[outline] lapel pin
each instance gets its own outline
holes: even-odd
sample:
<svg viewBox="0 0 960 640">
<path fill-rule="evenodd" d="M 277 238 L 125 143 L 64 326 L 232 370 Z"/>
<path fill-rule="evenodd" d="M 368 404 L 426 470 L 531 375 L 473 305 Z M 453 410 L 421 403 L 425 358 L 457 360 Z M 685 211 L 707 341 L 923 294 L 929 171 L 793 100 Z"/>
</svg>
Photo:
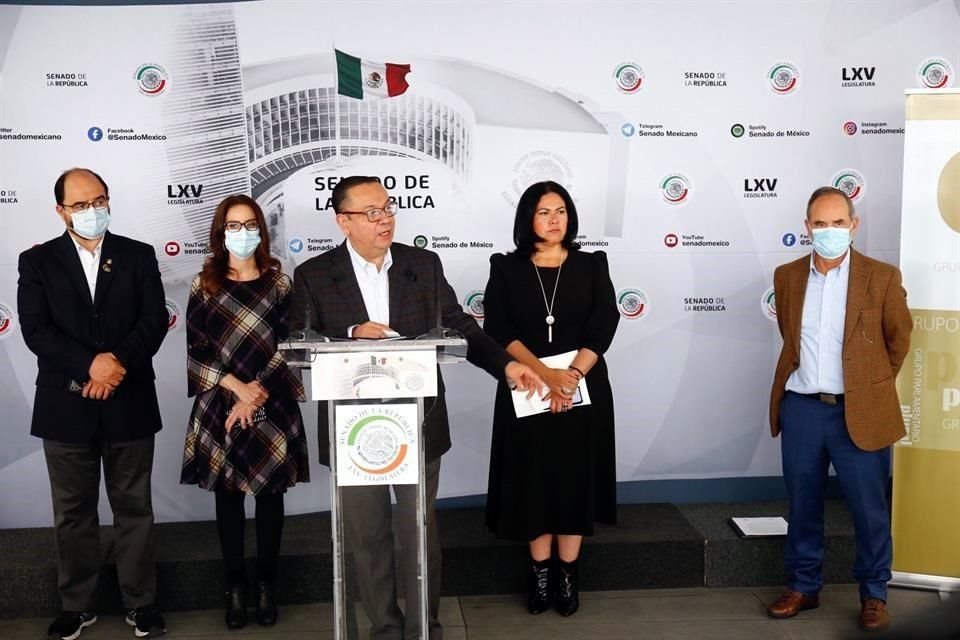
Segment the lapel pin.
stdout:
<svg viewBox="0 0 960 640">
<path fill-rule="evenodd" d="M 109 273 L 112 271 L 112 259 L 108 258 L 102 266 L 102 271 Z"/>
</svg>

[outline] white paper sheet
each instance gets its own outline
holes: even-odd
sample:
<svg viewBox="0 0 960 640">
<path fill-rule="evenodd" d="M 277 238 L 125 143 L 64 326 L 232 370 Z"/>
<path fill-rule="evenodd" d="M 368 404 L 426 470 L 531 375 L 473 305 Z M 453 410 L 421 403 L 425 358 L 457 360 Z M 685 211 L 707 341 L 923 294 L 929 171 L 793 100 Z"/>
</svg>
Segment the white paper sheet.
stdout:
<svg viewBox="0 0 960 640">
<path fill-rule="evenodd" d="M 783 536 L 787 535 L 788 523 L 782 516 L 775 517 L 737 517 L 731 518 L 731 522 L 743 537 L 760 537 Z"/>
<path fill-rule="evenodd" d="M 542 413 L 549 411 L 550 401 L 541 399 L 540 395 L 535 393 L 530 399 L 526 398 L 528 391 L 515 391 L 511 393 L 516 416 L 521 418 Z M 572 363 L 578 351 L 570 351 L 564 353 L 539 359 L 543 364 L 551 368 L 565 369 Z M 585 378 L 581 378 L 578 384 L 577 391 L 574 395 L 574 403 L 572 409 L 591 404 L 590 398 Z"/>
</svg>

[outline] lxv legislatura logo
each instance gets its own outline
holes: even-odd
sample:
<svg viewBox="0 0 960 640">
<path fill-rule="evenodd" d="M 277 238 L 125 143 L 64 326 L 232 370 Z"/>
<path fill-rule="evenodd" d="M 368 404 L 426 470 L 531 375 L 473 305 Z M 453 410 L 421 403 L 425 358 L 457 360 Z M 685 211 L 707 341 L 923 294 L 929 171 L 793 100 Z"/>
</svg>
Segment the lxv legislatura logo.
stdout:
<svg viewBox="0 0 960 640">
<path fill-rule="evenodd" d="M 623 93 L 630 94 L 635 93 L 641 89 L 645 78 L 643 70 L 638 64 L 631 62 L 622 62 L 615 67 L 613 74 L 616 83 L 617 89 Z"/>
<path fill-rule="evenodd" d="M 204 184 L 167 184 L 167 204 L 176 206 L 189 205 L 197 205 L 205 203 L 202 195 Z"/>
<path fill-rule="evenodd" d="M 161 65 L 153 63 L 143 63 L 135 71 L 134 78 L 141 93 L 147 96 L 154 97 L 162 94 L 168 88 L 168 75 L 165 69 Z"/>
<path fill-rule="evenodd" d="M 649 306 L 649 301 L 647 295 L 642 290 L 631 288 L 626 288 L 618 292 L 617 299 L 617 305 L 622 317 L 632 320 L 639 319 L 643 317 L 647 314 Z"/>
<path fill-rule="evenodd" d="M 774 92 L 781 95 L 785 95 L 791 93 L 798 88 L 800 74 L 796 66 L 788 62 L 778 62 L 769 69 L 767 76 L 771 87 Z"/>
</svg>

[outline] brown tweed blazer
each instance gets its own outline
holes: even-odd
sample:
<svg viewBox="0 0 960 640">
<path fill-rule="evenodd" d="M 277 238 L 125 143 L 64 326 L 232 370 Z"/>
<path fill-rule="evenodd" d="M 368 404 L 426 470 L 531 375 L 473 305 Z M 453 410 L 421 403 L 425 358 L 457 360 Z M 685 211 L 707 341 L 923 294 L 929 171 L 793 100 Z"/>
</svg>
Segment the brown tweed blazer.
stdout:
<svg viewBox="0 0 960 640">
<path fill-rule="evenodd" d="M 394 242 L 391 246 L 393 263 L 388 273 L 389 289 L 390 327 L 405 336 L 417 336 L 425 333 L 436 326 L 438 301 L 443 326 L 459 331 L 468 341 L 467 360 L 499 379 L 503 378 L 505 367 L 512 359 L 503 348 L 485 333 L 475 320 L 464 312 L 454 291 L 445 278 L 439 257 L 433 252 Z M 369 319 L 347 248 L 344 243 L 333 249 L 306 261 L 295 269 L 291 316 L 291 327 L 302 328 L 308 307 L 311 327 L 323 335 L 334 338 L 345 338 L 348 326 L 365 323 Z M 438 458 L 451 447 L 447 408 L 445 403 L 443 379 L 439 376 L 437 404 L 431 407 L 430 399 L 425 400 L 428 411 L 424 425 L 425 456 L 428 461 Z M 319 458 L 322 463 L 329 464 L 329 456 L 326 403 L 322 403 L 319 412 Z"/>
<path fill-rule="evenodd" d="M 912 318 L 907 305 L 900 271 L 896 267 L 873 259 L 851 249 L 851 256 L 844 332 L 843 361 L 845 420 L 852 441 L 862 450 L 873 451 L 888 447 L 904 435 L 905 429 L 894 380 L 909 350 Z M 802 311 L 810 267 L 810 254 L 777 268 L 774 275 L 774 284 L 778 323 L 783 345 L 775 372 L 770 401 L 770 426 L 774 438 L 780 433 L 779 409 L 789 375 L 799 367 Z"/>
</svg>

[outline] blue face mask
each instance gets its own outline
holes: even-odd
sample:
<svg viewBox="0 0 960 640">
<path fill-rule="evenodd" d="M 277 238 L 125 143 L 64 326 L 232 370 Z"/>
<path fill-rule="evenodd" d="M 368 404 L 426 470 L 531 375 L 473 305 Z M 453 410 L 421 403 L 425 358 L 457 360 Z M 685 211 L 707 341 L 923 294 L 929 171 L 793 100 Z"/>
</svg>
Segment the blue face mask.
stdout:
<svg viewBox="0 0 960 640">
<path fill-rule="evenodd" d="M 813 247 L 817 254 L 827 259 L 836 259 L 843 255 L 847 250 L 851 243 L 850 228 L 834 227 L 812 229 L 813 239 Z"/>
<path fill-rule="evenodd" d="M 233 256 L 239 259 L 246 259 L 253 255 L 260 243 L 261 239 L 259 230 L 253 231 L 242 228 L 236 232 L 225 231 L 225 247 Z"/>
<path fill-rule="evenodd" d="M 103 236 L 109 226 L 110 218 L 109 207 L 98 208 L 90 207 L 82 213 L 71 213 L 72 228 L 75 233 L 81 237 L 90 240 L 94 240 Z"/>
</svg>

